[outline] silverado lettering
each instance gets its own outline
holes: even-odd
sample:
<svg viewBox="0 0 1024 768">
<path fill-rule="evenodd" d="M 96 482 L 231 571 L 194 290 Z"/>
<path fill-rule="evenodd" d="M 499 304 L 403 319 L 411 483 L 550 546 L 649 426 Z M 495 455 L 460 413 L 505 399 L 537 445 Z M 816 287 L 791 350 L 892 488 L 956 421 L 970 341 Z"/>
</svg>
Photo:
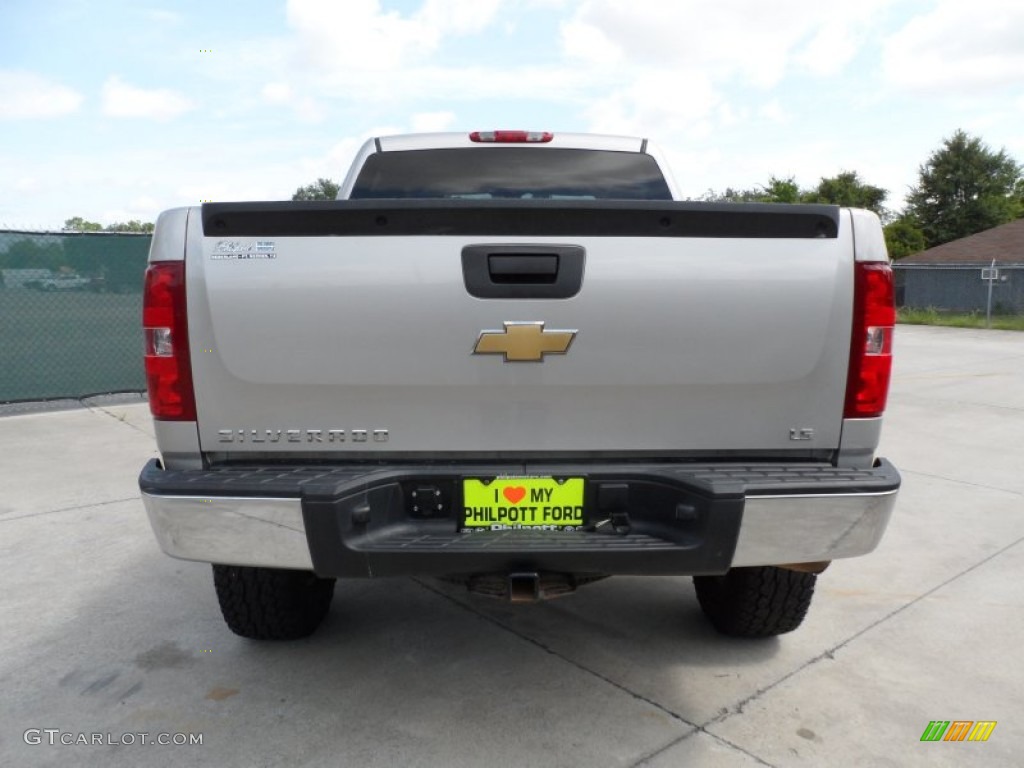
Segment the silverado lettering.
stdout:
<svg viewBox="0 0 1024 768">
<path fill-rule="evenodd" d="M 345 442 L 347 434 L 353 442 L 388 442 L 390 432 L 386 429 L 375 429 L 371 430 L 359 429 L 347 430 L 341 429 L 218 429 L 217 440 L 222 443 L 243 443 L 278 442 L 282 440 L 295 443 L 306 442 Z"/>
</svg>

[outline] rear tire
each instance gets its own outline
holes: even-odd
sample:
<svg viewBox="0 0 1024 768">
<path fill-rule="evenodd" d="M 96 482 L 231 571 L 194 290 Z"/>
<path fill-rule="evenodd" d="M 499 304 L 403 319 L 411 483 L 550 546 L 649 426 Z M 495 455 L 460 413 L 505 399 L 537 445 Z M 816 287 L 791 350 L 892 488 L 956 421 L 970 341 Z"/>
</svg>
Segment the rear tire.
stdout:
<svg viewBox="0 0 1024 768">
<path fill-rule="evenodd" d="M 761 638 L 774 636 L 790 632 L 800 626 L 810 605 L 816 580 L 816 574 L 789 570 L 771 566 L 734 568 L 721 576 L 697 576 L 693 578 L 698 601 L 703 611 L 714 627 L 723 634 L 736 637 Z"/>
<path fill-rule="evenodd" d="M 222 614 L 228 626 L 234 633 L 247 638 L 263 640 L 293 640 L 311 635 L 322 622 L 328 611 L 333 597 L 335 580 L 319 578 L 311 572 L 305 571 L 213 564 L 214 583 Z"/>
</svg>

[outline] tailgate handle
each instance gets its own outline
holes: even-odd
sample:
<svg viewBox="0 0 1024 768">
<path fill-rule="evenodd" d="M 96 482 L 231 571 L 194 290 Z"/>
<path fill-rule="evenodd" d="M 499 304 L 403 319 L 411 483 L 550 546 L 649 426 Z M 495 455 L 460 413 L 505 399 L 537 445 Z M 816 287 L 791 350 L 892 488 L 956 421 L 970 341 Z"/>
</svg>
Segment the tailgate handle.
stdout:
<svg viewBox="0 0 1024 768">
<path fill-rule="evenodd" d="M 488 271 L 493 283 L 525 283 L 530 284 L 555 282 L 558 270 L 558 254 L 530 254 L 526 253 L 504 254 L 488 253 Z"/>
<path fill-rule="evenodd" d="M 541 245 L 505 244 L 475 244 L 466 246 L 462 249 L 462 263 L 465 286 L 470 295 L 479 298 L 520 298 L 525 299 L 570 298 L 581 290 L 585 252 L 581 246 L 545 244 Z"/>
</svg>

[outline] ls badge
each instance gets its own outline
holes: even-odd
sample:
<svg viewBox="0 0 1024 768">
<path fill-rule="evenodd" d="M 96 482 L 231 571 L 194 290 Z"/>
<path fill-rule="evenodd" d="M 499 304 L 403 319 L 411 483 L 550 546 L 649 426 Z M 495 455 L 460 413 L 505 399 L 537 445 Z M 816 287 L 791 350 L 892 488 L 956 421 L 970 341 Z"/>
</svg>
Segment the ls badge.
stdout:
<svg viewBox="0 0 1024 768">
<path fill-rule="evenodd" d="M 565 354 L 577 334 L 577 330 L 544 330 L 544 322 L 506 322 L 502 331 L 482 331 L 473 350 L 473 354 L 504 354 L 504 362 L 543 362 L 545 354 Z"/>
</svg>

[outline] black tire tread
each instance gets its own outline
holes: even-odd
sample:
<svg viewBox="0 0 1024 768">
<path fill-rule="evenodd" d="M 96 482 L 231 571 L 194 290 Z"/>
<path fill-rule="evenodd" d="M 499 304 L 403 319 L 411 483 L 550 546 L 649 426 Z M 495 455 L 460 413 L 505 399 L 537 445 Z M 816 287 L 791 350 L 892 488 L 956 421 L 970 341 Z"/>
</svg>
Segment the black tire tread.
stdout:
<svg viewBox="0 0 1024 768">
<path fill-rule="evenodd" d="M 213 564 L 215 589 L 224 619 L 231 631 L 243 637 L 261 640 L 295 640 L 312 634 L 322 622 L 328 611 L 333 597 L 335 580 L 319 578 L 312 572 L 258 567 L 236 566 Z"/>
<path fill-rule="evenodd" d="M 810 605 L 816 581 L 816 574 L 788 570 L 772 566 L 733 568 L 723 576 L 694 576 L 694 585 L 700 606 L 714 627 L 723 634 L 736 637 L 757 638 L 771 637 L 792 631 L 799 627 L 805 617 Z"/>
</svg>

